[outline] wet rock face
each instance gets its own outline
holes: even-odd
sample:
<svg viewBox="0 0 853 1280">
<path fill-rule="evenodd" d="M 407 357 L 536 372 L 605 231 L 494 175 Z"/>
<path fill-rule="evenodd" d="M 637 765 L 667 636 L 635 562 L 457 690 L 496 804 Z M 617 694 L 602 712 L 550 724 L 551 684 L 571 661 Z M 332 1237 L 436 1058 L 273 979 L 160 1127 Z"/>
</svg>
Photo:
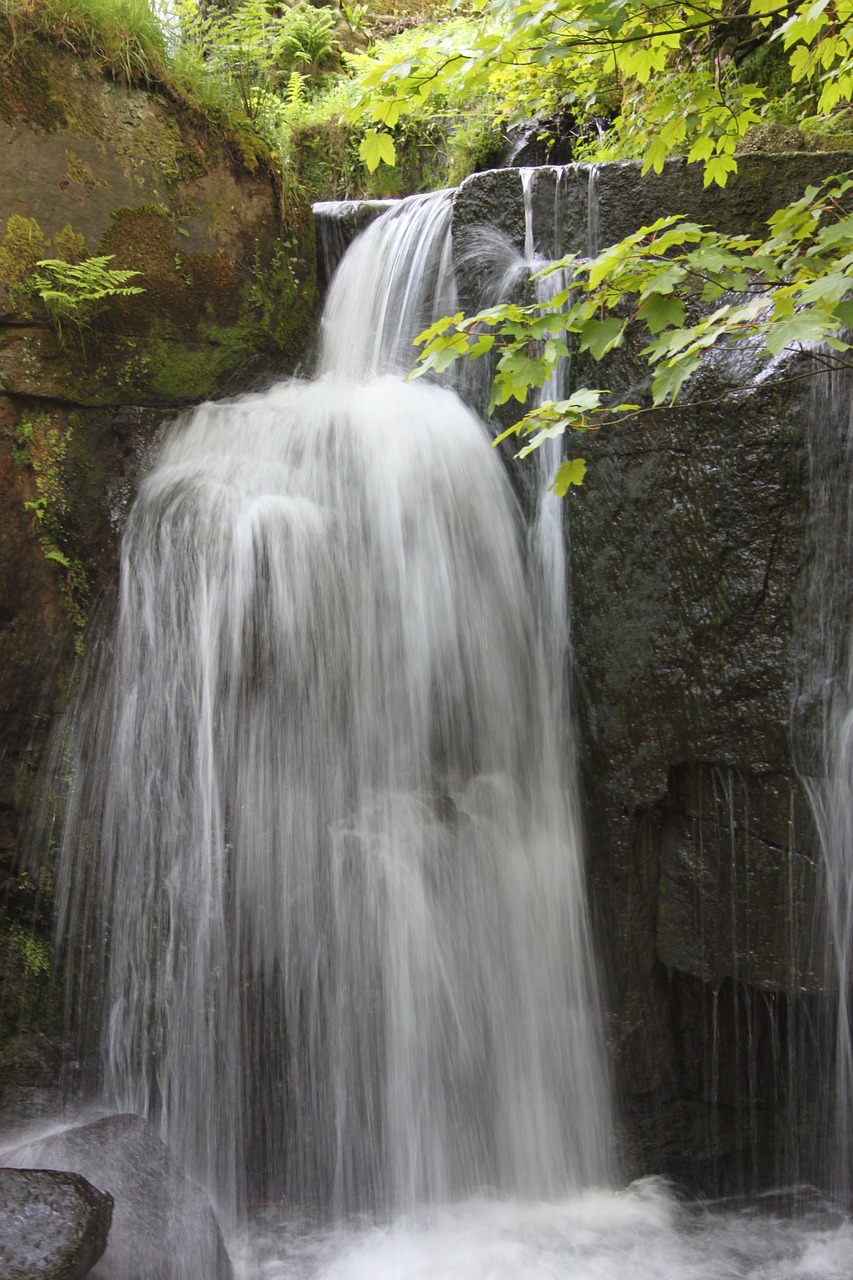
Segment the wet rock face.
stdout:
<svg viewBox="0 0 853 1280">
<path fill-rule="evenodd" d="M 74 1172 L 108 1193 L 107 1198 L 115 1203 L 108 1245 L 95 1274 L 101 1280 L 231 1280 L 232 1272 L 217 1219 L 206 1194 L 183 1173 L 182 1169 L 150 1125 L 136 1115 L 118 1115 L 56 1133 L 13 1150 L 7 1158 L 29 1168 L 59 1167 Z"/>
<path fill-rule="evenodd" d="M 6 1280 L 82 1280 L 105 1252 L 114 1201 L 110 1195 L 97 1189 L 76 1173 L 0 1168 L 0 1272 Z"/>
<path fill-rule="evenodd" d="M 815 919 L 819 890 L 813 819 L 795 764 L 792 717 L 807 620 L 809 497 L 807 450 L 812 410 L 801 383 L 779 388 L 756 383 L 757 362 L 748 353 L 711 361 L 688 389 L 693 406 L 645 415 L 635 425 L 584 438 L 587 480 L 565 500 L 571 551 L 576 714 L 580 731 L 591 893 L 608 998 L 610 1036 L 623 1115 L 623 1154 L 630 1173 L 666 1173 L 692 1189 L 711 1195 L 777 1185 L 795 1175 L 822 1178 L 815 1099 L 799 1095 L 797 1083 L 820 1065 L 819 998 L 826 982 Z M 812 183 L 852 165 L 850 156 L 743 157 L 739 174 L 725 189 L 703 190 L 699 170 L 676 160 L 641 181 L 637 164 L 538 172 L 530 183 L 534 245 L 544 256 L 605 246 L 665 214 L 678 213 L 731 232 L 759 232 L 764 219 Z M 479 222 L 496 226 L 521 250 L 524 240 L 522 185 L 517 173 L 468 178 L 457 198 L 453 232 L 462 244 Z M 648 377 L 643 361 L 628 348 L 605 366 L 574 370 L 578 381 L 617 388 L 625 400 L 643 402 Z M 786 373 L 794 379 L 808 370 L 793 357 Z"/>
<path fill-rule="evenodd" d="M 739 171 L 724 188 L 703 186 L 702 167 L 679 158 L 666 161 L 662 173 L 642 176 L 639 162 L 627 161 L 593 165 L 548 166 L 535 171 L 529 187 L 533 210 L 533 235 L 536 251 L 546 257 L 568 253 L 588 254 L 593 249 L 613 244 L 627 235 L 665 215 L 676 214 L 724 232 L 755 235 L 766 233 L 765 222 L 771 213 L 800 196 L 806 186 L 853 167 L 852 155 L 838 152 L 743 156 L 739 161 Z M 454 208 L 454 235 L 461 236 L 478 223 L 500 228 L 521 251 L 525 245 L 524 186 L 518 169 L 502 169 L 472 175 L 460 185 Z"/>
<path fill-rule="evenodd" d="M 817 892 L 813 827 L 792 756 L 791 713 L 806 554 L 807 498 L 804 419 L 798 399 L 744 385 L 735 402 L 651 416 L 643 427 L 614 432 L 584 444 L 589 467 L 583 490 L 570 499 L 577 707 L 582 736 L 592 890 L 606 962 L 617 1078 L 628 1118 L 628 1161 L 662 1170 L 709 1194 L 777 1183 L 790 1156 L 779 1137 L 799 1103 L 793 1096 L 785 1039 L 792 1000 L 805 1001 L 824 984 L 812 929 Z M 737 369 L 711 369 L 693 398 L 714 399 Z M 720 1077 L 732 1079 L 730 1096 L 724 1100 Z"/>
</svg>

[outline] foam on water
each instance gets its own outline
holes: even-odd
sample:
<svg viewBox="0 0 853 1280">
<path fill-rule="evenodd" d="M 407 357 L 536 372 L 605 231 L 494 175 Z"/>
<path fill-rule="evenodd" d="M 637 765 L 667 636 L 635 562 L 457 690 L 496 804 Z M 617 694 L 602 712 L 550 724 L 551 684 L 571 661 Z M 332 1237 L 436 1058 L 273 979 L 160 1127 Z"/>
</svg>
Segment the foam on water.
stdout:
<svg viewBox="0 0 853 1280">
<path fill-rule="evenodd" d="M 853 1226 L 822 1205 L 799 1218 L 773 1216 L 755 1205 L 721 1214 L 703 1206 L 683 1206 L 662 1185 L 650 1178 L 619 1192 L 592 1190 L 562 1201 L 530 1204 L 512 1200 L 477 1199 L 400 1218 L 388 1224 L 358 1223 L 328 1231 L 312 1231 L 301 1224 L 284 1225 L 260 1219 L 252 1236 L 230 1241 L 236 1280 L 850 1280 L 853 1251 Z"/>
</svg>

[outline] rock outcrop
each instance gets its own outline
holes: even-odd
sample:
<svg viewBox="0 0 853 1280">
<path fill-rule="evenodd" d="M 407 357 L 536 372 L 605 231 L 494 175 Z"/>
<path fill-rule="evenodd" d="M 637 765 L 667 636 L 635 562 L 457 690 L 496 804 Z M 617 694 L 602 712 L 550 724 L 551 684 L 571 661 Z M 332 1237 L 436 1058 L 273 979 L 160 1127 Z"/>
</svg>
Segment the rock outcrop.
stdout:
<svg viewBox="0 0 853 1280">
<path fill-rule="evenodd" d="M 810 502 L 808 452 L 814 408 L 807 389 L 810 355 L 791 353 L 771 378 L 749 352 L 722 354 L 693 379 L 683 403 L 583 441 L 588 477 L 566 500 L 571 562 L 575 687 L 588 835 L 590 884 L 609 1008 L 609 1031 L 624 1122 L 623 1153 L 629 1172 L 665 1174 L 705 1194 L 740 1192 L 801 1177 L 824 1178 L 820 1105 L 806 1082 L 827 1069 L 817 1025 L 827 977 L 816 924 L 821 895 L 813 818 L 797 766 L 812 714 L 799 686 L 817 622 L 808 616 Z M 746 156 L 726 190 L 703 190 L 698 166 L 669 161 L 661 175 L 640 178 L 638 164 L 537 171 L 527 188 L 536 248 L 543 256 L 602 248 L 666 213 L 681 213 L 722 230 L 757 233 L 769 214 L 824 177 L 853 167 L 853 156 L 834 155 Z M 485 222 L 524 249 L 524 192 L 519 172 L 499 171 L 468 178 L 455 198 L 454 238 L 464 246 Z M 573 373 L 640 403 L 647 393 L 648 367 L 630 348 L 598 368 Z"/>
<path fill-rule="evenodd" d="M 52 1015 L 48 990 L 50 877 L 35 883 L 21 868 L 21 822 L 33 799 L 33 782 L 52 720 L 64 705 L 69 674 L 87 619 L 101 599 L 114 571 L 116 542 L 134 479 L 164 420 L 181 406 L 229 393 L 296 367 L 311 343 L 315 310 L 313 225 L 307 205 L 286 192 L 261 140 L 204 119 L 163 88 L 126 87 L 85 60 L 34 37 L 20 42 L 0 19 L 0 895 L 8 906 L 7 926 L 0 935 L 0 1043 L 19 1030 L 49 1027 Z M 71 300 L 57 307 L 34 282 L 40 259 L 58 262 L 47 281 Z M 107 283 L 106 296 L 88 300 L 67 273 L 77 267 L 94 271 L 92 292 Z M 103 271 L 136 271 L 125 283 L 144 291 L 122 297 Z"/>
<path fill-rule="evenodd" d="M 110 1195 L 94 1187 L 83 1177 L 76 1173 L 9 1168 L 0 1168 L 0 1272 L 6 1280 L 82 1280 L 104 1254 L 114 1204 Z"/>
<path fill-rule="evenodd" d="M 8 1158 L 28 1168 L 57 1168 L 68 1170 L 107 1192 L 107 1198 L 115 1204 L 107 1247 L 96 1274 L 112 1280 L 231 1280 L 232 1271 L 217 1218 L 206 1194 L 188 1178 L 150 1125 L 136 1115 L 117 1115 L 58 1131 L 15 1149 Z"/>
</svg>

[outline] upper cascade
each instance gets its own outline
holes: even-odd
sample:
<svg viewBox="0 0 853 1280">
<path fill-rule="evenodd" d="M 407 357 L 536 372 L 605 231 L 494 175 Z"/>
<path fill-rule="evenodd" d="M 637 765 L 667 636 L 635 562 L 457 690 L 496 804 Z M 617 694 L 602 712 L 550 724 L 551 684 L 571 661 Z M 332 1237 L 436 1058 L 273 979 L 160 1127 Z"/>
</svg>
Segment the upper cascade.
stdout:
<svg viewBox="0 0 853 1280">
<path fill-rule="evenodd" d="M 367 227 L 351 246 L 346 256 L 346 270 L 339 270 L 333 278 L 321 321 L 320 376 L 359 382 L 371 375 L 408 372 L 414 362 L 414 338 L 432 320 L 456 310 L 456 293 L 451 246 L 452 192 L 443 192 L 404 200 Z"/>
</svg>

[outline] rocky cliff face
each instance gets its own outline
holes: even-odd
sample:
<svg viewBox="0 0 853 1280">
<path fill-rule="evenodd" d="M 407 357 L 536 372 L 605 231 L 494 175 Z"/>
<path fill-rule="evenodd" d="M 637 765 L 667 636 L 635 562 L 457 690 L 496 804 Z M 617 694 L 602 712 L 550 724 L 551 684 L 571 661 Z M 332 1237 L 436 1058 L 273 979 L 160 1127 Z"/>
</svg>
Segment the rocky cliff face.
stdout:
<svg viewBox="0 0 853 1280">
<path fill-rule="evenodd" d="M 315 308 L 313 227 L 308 207 L 283 197 L 280 180 L 263 145 L 246 134 L 229 136 L 160 92 L 119 85 L 86 62 L 34 39 L 15 44 L 0 22 L 0 890 L 9 910 L 0 941 L 0 1042 L 21 1025 L 46 1023 L 47 946 L 50 884 L 35 884 L 18 862 L 20 827 L 52 716 L 62 705 L 71 664 L 92 607 L 103 595 L 115 562 L 116 539 L 135 476 L 163 421 L 182 405 L 245 388 L 272 374 L 292 371 L 311 343 Z M 104 269 L 138 272 L 129 282 L 142 293 L 81 301 L 68 270 L 107 257 Z M 32 286 L 37 260 L 58 260 L 52 286 L 73 298 L 61 313 Z"/>
<path fill-rule="evenodd" d="M 725 1194 L 807 1177 L 822 1178 L 819 1102 L 812 1083 L 823 1074 L 820 995 L 827 983 L 819 939 L 820 891 L 814 824 L 795 760 L 807 747 L 810 715 L 800 680 L 814 646 L 808 603 L 810 504 L 807 455 L 814 401 L 797 378 L 810 371 L 809 355 L 792 353 L 780 373 L 794 381 L 775 387 L 749 352 L 716 358 L 691 382 L 685 405 L 584 440 L 588 478 L 565 501 L 571 553 L 576 704 L 588 830 L 590 883 L 609 1007 L 609 1031 L 624 1122 L 623 1151 L 629 1172 L 664 1173 L 704 1194 Z M 535 243 L 544 255 L 605 246 L 665 213 L 680 213 L 729 231 L 758 231 L 763 219 L 815 181 L 852 166 L 851 156 L 748 157 L 726 191 L 703 191 L 700 175 L 677 160 L 660 175 L 640 179 L 638 165 L 577 166 L 559 179 L 556 168 L 538 173 L 529 192 Z M 522 249 L 525 224 L 521 177 L 514 171 L 498 171 L 469 178 L 455 200 L 454 235 L 464 244 L 483 223 L 497 227 Z M 644 395 L 644 363 L 627 351 L 590 376 L 633 402 Z"/>
</svg>

